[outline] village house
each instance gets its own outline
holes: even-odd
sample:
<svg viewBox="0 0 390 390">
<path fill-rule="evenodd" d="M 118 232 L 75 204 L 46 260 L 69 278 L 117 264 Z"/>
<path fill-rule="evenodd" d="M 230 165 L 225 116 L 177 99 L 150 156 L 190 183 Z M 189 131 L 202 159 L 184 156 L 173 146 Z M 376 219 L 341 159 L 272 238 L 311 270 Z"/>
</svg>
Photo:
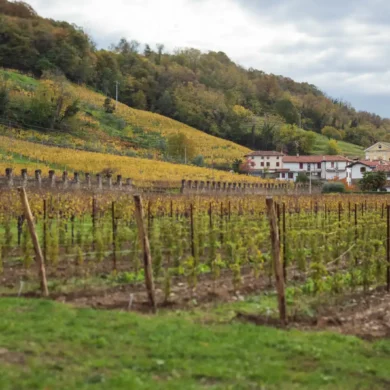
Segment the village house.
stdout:
<svg viewBox="0 0 390 390">
<path fill-rule="evenodd" d="M 273 151 L 255 151 L 245 156 L 247 160 L 250 170 L 250 174 L 254 176 L 269 177 L 278 177 L 279 172 L 283 167 L 283 163 L 282 159 L 284 154 L 279 152 Z"/>
<path fill-rule="evenodd" d="M 359 160 L 351 163 L 347 166 L 347 183 L 349 186 L 361 180 L 366 172 L 371 172 L 375 170 L 377 166 L 381 165 L 386 163 L 386 162 L 375 160 L 377 161 L 363 160 Z"/>
<path fill-rule="evenodd" d="M 346 179 L 347 166 L 350 160 L 341 156 L 285 156 L 283 159 L 283 168 L 288 172 L 281 172 L 279 178 L 282 180 L 292 180 L 296 181 L 296 179 L 300 173 L 304 173 L 308 176 L 311 176 L 311 180 L 332 180 L 336 178 L 342 179 Z"/>
<path fill-rule="evenodd" d="M 347 167 L 347 182 L 348 186 L 359 183 L 359 182 L 363 177 L 366 172 L 379 172 L 381 171 L 386 173 L 387 181 L 385 187 L 388 193 L 390 190 L 390 162 L 386 161 L 369 161 L 366 160 L 362 161 L 358 161 L 354 162 Z"/>
<path fill-rule="evenodd" d="M 365 154 L 366 160 L 373 161 L 377 161 L 381 160 L 386 161 L 390 161 L 390 143 L 384 142 L 377 142 L 377 143 L 371 146 L 365 150 Z"/>
<path fill-rule="evenodd" d="M 255 151 L 245 156 L 247 159 L 250 174 L 256 176 L 262 176 L 273 177 L 282 180 L 296 181 L 298 174 L 303 173 L 308 176 L 311 175 L 311 180 L 332 180 L 336 178 L 345 179 L 347 175 L 347 166 L 351 161 L 343 156 L 286 156 L 282 153 L 274 151 Z"/>
</svg>

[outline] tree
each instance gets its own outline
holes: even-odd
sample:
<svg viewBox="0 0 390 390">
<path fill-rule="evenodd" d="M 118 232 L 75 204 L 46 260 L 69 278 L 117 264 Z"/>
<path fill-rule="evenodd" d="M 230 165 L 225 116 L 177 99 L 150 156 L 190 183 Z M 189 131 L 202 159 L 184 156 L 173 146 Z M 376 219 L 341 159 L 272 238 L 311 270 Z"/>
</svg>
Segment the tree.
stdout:
<svg viewBox="0 0 390 390">
<path fill-rule="evenodd" d="M 336 140 L 330 140 L 327 145 L 326 154 L 331 155 L 339 155 L 341 152 L 340 148 Z"/>
<path fill-rule="evenodd" d="M 133 93 L 131 97 L 132 103 L 131 105 L 135 108 L 139 109 L 144 110 L 147 108 L 147 102 L 145 94 L 143 91 L 140 90 L 134 93 Z"/>
<path fill-rule="evenodd" d="M 254 167 L 255 166 L 255 162 L 249 159 L 246 160 L 240 164 L 239 168 L 239 172 L 248 174 Z"/>
<path fill-rule="evenodd" d="M 308 176 L 303 172 L 299 172 L 296 179 L 296 183 L 302 183 L 304 184 L 309 182 L 310 180 Z"/>
<path fill-rule="evenodd" d="M 5 116 L 8 110 L 9 104 L 9 95 L 8 88 L 6 83 L 0 79 L 0 116 Z"/>
<path fill-rule="evenodd" d="M 292 102 L 288 99 L 283 99 L 276 102 L 275 107 L 278 114 L 285 119 L 286 123 L 291 124 L 297 124 L 299 120 L 298 112 L 296 108 Z"/>
<path fill-rule="evenodd" d="M 79 110 L 79 99 L 74 97 L 70 91 L 69 86 L 65 79 L 61 77 L 54 77 L 56 78 L 43 80 L 32 98 L 30 99 L 29 104 L 24 114 L 25 122 L 32 125 L 39 126 L 47 130 L 64 129 L 67 127 L 67 121 L 75 116 Z"/>
<path fill-rule="evenodd" d="M 173 134 L 167 137 L 167 148 L 166 152 L 168 156 L 178 162 L 187 162 L 193 160 L 195 156 L 195 147 L 193 143 L 185 134 L 182 133 Z"/>
<path fill-rule="evenodd" d="M 325 126 L 321 131 L 321 133 L 329 139 L 340 140 L 343 138 L 341 132 L 335 128 L 331 126 Z"/>
<path fill-rule="evenodd" d="M 149 44 L 146 44 L 145 47 L 144 52 L 144 56 L 146 57 L 150 57 L 153 53 Z"/>
<path fill-rule="evenodd" d="M 158 99 L 156 105 L 158 112 L 162 114 L 162 115 L 171 116 L 174 114 L 174 104 L 173 100 L 169 91 L 165 91 L 162 96 Z"/>
<path fill-rule="evenodd" d="M 192 163 L 197 166 L 200 167 L 204 167 L 205 163 L 203 155 L 198 155 L 193 159 Z"/>
<path fill-rule="evenodd" d="M 105 112 L 108 113 L 113 113 L 115 110 L 115 104 L 113 104 L 111 99 L 107 97 L 104 102 L 103 107 Z"/>
<path fill-rule="evenodd" d="M 385 186 L 387 181 L 387 177 L 385 172 L 383 171 L 379 171 L 377 172 L 366 172 L 363 177 L 360 181 L 360 186 L 363 192 L 364 191 L 377 191 Z"/>
</svg>

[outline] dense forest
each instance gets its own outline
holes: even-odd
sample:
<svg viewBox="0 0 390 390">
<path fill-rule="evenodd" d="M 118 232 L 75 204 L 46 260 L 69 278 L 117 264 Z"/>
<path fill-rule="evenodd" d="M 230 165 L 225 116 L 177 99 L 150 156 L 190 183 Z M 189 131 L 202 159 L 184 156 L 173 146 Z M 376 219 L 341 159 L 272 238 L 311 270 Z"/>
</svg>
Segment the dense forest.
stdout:
<svg viewBox="0 0 390 390">
<path fill-rule="evenodd" d="M 210 134 L 225 138 L 255 149 L 270 149 L 280 147 L 280 138 L 284 136 L 286 140 L 282 146 L 289 152 L 310 141 L 310 132 L 296 131 L 299 127 L 317 133 L 321 133 L 334 140 L 344 140 L 358 145 L 367 146 L 379 140 L 390 140 L 390 121 L 368 112 L 358 112 L 346 102 L 328 97 L 316 87 L 307 83 L 298 83 L 286 77 L 270 74 L 254 69 L 246 69 L 236 64 L 223 52 L 212 52 L 204 53 L 188 47 L 168 54 L 161 43 L 154 48 L 136 41 L 124 39 L 105 50 L 98 50 L 92 40 L 80 27 L 67 23 L 42 18 L 25 2 L 0 0 L 0 66 L 20 70 L 39 77 L 46 72 L 61 73 L 73 82 L 87 85 L 111 97 L 115 97 L 117 82 L 119 90 L 119 100 L 132 107 L 159 113 L 195 127 Z M 293 125 L 288 128 L 283 123 Z"/>
</svg>

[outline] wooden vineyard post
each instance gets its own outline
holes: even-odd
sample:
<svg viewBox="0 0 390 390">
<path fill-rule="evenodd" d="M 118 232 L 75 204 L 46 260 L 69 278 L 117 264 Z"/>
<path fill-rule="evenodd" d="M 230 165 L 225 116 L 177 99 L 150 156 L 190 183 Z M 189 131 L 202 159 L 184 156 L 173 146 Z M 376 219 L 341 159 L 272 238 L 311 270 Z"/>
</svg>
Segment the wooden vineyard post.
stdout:
<svg viewBox="0 0 390 390">
<path fill-rule="evenodd" d="M 43 201 L 43 254 L 44 262 L 46 265 L 47 261 L 47 202 L 45 198 Z"/>
<path fill-rule="evenodd" d="M 284 202 L 283 201 L 282 212 L 282 219 L 283 239 L 283 275 L 285 283 L 286 283 L 287 279 L 287 264 L 286 245 L 286 206 Z"/>
<path fill-rule="evenodd" d="M 154 282 L 153 280 L 152 263 L 149 240 L 146 232 L 144 220 L 144 212 L 142 200 L 140 195 L 134 195 L 135 207 L 135 211 L 138 229 L 139 234 L 139 238 L 141 242 L 143 253 L 144 268 L 145 276 L 145 283 L 149 299 L 150 304 L 152 307 L 153 312 L 156 312 L 156 304 Z"/>
<path fill-rule="evenodd" d="M 358 208 L 357 204 L 355 204 L 354 215 L 355 234 L 355 245 L 357 245 L 358 235 L 358 221 L 357 216 L 358 212 Z M 355 263 L 357 266 L 358 261 L 357 257 L 355 257 Z"/>
<path fill-rule="evenodd" d="M 210 230 L 211 230 L 213 226 L 212 213 L 212 204 L 210 201 L 209 206 L 209 224 Z"/>
<path fill-rule="evenodd" d="M 196 258 L 195 257 L 195 250 L 194 233 L 194 217 L 193 212 L 194 214 L 194 208 L 192 202 L 190 205 L 190 225 L 191 251 L 192 257 Z"/>
<path fill-rule="evenodd" d="M 281 323 L 284 327 L 287 323 L 286 303 L 285 296 L 285 288 L 283 274 L 283 268 L 280 259 L 280 244 L 275 207 L 274 202 L 272 197 L 267 197 L 266 201 L 268 216 L 270 224 L 270 232 L 272 247 L 273 260 L 276 282 L 276 286 L 278 297 L 278 302 L 280 318 Z"/>
<path fill-rule="evenodd" d="M 387 246 L 386 244 L 387 252 L 387 272 L 386 276 L 387 282 L 387 292 L 390 292 L 390 207 L 388 204 L 387 207 Z"/>
<path fill-rule="evenodd" d="M 93 237 L 92 244 L 93 251 L 95 251 L 95 245 L 96 227 L 96 203 L 97 201 L 95 197 L 93 197 L 92 200 L 92 233 Z"/>
<path fill-rule="evenodd" d="M 45 266 L 42 251 L 40 246 L 38 237 L 36 232 L 35 227 L 33 216 L 30 207 L 25 189 L 21 187 L 17 189 L 20 195 L 25 215 L 28 225 L 29 230 L 32 240 L 34 248 L 36 258 L 39 268 L 39 272 L 41 284 L 41 289 L 43 296 L 47 297 L 49 295 L 47 283 Z"/>
<path fill-rule="evenodd" d="M 221 202 L 220 207 L 220 242 L 222 243 L 224 242 L 224 238 L 223 227 L 224 227 L 223 220 L 223 202 Z"/>
<path fill-rule="evenodd" d="M 117 271 L 117 267 L 116 248 L 116 240 L 117 226 L 115 218 L 115 203 L 113 200 L 112 205 L 112 237 L 113 257 L 113 271 L 115 272 Z"/>
<path fill-rule="evenodd" d="M 341 219 L 342 209 L 342 205 L 341 200 L 338 205 L 338 214 L 339 230 L 341 227 Z"/>
</svg>

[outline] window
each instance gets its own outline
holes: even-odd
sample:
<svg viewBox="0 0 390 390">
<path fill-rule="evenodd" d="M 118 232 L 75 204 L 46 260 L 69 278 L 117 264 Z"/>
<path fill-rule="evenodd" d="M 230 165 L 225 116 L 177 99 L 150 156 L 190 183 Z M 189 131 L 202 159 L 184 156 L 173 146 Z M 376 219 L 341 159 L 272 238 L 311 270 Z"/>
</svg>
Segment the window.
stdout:
<svg viewBox="0 0 390 390">
<path fill-rule="evenodd" d="M 321 163 L 317 163 L 317 168 L 320 169 L 321 169 Z"/>
<path fill-rule="evenodd" d="M 255 156 L 254 156 L 251 157 L 253 161 L 255 158 Z"/>
<path fill-rule="evenodd" d="M 267 157 L 268 161 L 270 158 L 271 157 Z"/>
<path fill-rule="evenodd" d="M 261 159 L 264 159 L 264 156 L 261 156 Z"/>
<path fill-rule="evenodd" d="M 292 173 L 288 173 L 288 177 L 289 179 L 293 179 L 293 173 L 291 172 Z"/>
<path fill-rule="evenodd" d="M 277 167 L 280 167 L 280 163 L 278 161 L 276 164 Z"/>
<path fill-rule="evenodd" d="M 365 167 L 361 167 L 360 170 L 361 173 L 365 173 L 366 172 L 366 168 Z"/>
<path fill-rule="evenodd" d="M 279 160 L 279 157 L 276 157 L 277 160 Z"/>
<path fill-rule="evenodd" d="M 302 169 L 303 169 L 303 163 L 299 163 L 299 168 Z"/>
<path fill-rule="evenodd" d="M 380 145 L 379 143 L 378 148 L 381 149 L 382 147 L 381 143 Z"/>
<path fill-rule="evenodd" d="M 264 167 L 264 162 L 261 162 L 261 167 Z"/>
<path fill-rule="evenodd" d="M 334 162 L 331 162 L 331 168 L 334 168 L 334 164 L 335 166 Z"/>
<path fill-rule="evenodd" d="M 268 164 L 265 166 L 270 167 L 270 162 L 265 163 Z"/>
<path fill-rule="evenodd" d="M 285 178 L 285 173 L 282 173 L 281 176 L 284 180 Z"/>
</svg>

